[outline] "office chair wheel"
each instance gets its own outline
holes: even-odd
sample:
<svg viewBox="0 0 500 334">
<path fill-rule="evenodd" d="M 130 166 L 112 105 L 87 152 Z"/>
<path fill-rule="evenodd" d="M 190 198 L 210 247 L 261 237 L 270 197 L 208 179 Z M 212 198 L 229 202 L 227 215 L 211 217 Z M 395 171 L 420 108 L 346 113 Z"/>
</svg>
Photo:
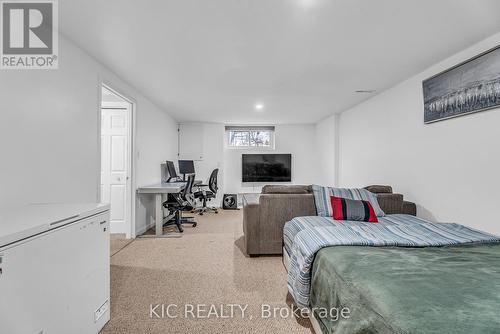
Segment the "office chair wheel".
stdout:
<svg viewBox="0 0 500 334">
<path fill-rule="evenodd" d="M 216 209 L 215 213 L 218 214 L 218 211 Z"/>
<path fill-rule="evenodd" d="M 200 212 L 199 215 L 202 216 L 203 214 L 203 212 Z"/>
<path fill-rule="evenodd" d="M 195 223 L 192 224 L 193 227 L 196 227 L 197 225 L 196 221 Z"/>
</svg>

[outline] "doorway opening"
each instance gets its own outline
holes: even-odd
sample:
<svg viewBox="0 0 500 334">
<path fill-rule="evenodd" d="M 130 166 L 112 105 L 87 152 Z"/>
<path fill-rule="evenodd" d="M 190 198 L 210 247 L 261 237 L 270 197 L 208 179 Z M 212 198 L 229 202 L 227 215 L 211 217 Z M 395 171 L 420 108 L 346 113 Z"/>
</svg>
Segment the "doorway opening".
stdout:
<svg viewBox="0 0 500 334">
<path fill-rule="evenodd" d="M 133 193 L 133 103 L 108 86 L 101 84 L 100 133 L 101 164 L 100 173 L 100 201 L 111 205 L 110 216 L 110 234 L 125 234 L 126 238 L 135 237 L 133 211 L 135 200 Z"/>
</svg>

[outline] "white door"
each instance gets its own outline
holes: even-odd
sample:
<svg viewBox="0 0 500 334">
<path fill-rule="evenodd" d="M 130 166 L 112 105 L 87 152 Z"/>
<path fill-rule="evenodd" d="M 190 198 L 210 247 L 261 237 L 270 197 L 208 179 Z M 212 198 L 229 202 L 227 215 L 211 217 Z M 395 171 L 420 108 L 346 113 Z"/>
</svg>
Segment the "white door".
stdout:
<svg viewBox="0 0 500 334">
<path fill-rule="evenodd" d="M 202 124 L 192 123 L 184 123 L 179 125 L 179 159 L 184 160 L 191 160 L 200 161 L 204 160 L 204 143 L 203 139 L 204 133 L 204 128 Z"/>
<path fill-rule="evenodd" d="M 130 216 L 128 213 L 131 208 L 129 207 L 130 183 L 129 159 L 130 155 L 129 124 L 129 108 L 102 108 L 101 117 L 101 202 L 110 203 L 111 207 L 110 222 L 110 233 L 126 233 L 128 238 L 130 234 Z"/>
</svg>

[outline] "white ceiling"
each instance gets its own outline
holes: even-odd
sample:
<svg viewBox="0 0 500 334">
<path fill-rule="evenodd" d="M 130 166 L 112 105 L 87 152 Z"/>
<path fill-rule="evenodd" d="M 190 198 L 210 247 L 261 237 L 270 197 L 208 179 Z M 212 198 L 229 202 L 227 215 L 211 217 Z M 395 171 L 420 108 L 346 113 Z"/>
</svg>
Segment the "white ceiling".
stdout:
<svg viewBox="0 0 500 334">
<path fill-rule="evenodd" d="M 230 123 L 313 123 L 335 112 L 341 112 L 368 98 L 368 94 L 355 94 L 355 90 L 384 90 L 435 63 L 495 33 L 500 31 L 500 0 L 209 0 L 65 0 L 59 2 L 60 28 L 65 35 L 134 86 L 180 121 L 204 121 Z M 254 104 L 260 102 L 266 107 L 260 112 L 254 110 Z"/>
</svg>

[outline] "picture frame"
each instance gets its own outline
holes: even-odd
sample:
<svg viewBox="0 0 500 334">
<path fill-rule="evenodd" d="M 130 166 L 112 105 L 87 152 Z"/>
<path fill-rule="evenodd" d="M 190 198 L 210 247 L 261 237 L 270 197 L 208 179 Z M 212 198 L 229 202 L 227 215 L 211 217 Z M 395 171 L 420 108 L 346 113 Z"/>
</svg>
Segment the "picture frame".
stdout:
<svg viewBox="0 0 500 334">
<path fill-rule="evenodd" d="M 424 103 L 424 123 L 427 124 L 452 118 L 500 107 L 500 46 L 495 47 L 431 77 L 422 82 Z"/>
</svg>

